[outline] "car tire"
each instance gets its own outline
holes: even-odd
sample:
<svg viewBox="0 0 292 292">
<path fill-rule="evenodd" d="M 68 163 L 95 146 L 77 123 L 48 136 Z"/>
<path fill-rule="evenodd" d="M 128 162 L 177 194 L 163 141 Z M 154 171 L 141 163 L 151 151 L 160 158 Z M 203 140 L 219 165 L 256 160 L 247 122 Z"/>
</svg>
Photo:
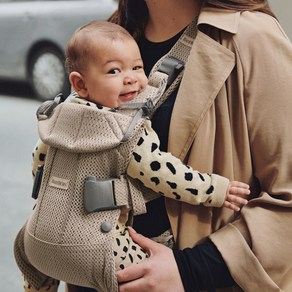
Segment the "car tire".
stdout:
<svg viewBox="0 0 292 292">
<path fill-rule="evenodd" d="M 56 49 L 52 47 L 43 47 L 34 53 L 29 63 L 29 77 L 30 83 L 35 94 L 38 99 L 43 101 L 54 98 L 58 94 L 62 92 L 64 96 L 68 96 L 70 92 L 70 85 L 67 73 L 66 72 L 64 62 L 64 56 L 61 52 Z"/>
</svg>

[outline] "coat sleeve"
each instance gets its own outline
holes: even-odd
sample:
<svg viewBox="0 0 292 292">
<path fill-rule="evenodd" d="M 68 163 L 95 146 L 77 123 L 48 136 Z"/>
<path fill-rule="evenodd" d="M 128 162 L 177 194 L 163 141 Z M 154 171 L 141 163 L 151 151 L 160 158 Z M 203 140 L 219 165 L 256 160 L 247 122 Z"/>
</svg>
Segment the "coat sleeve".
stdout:
<svg viewBox="0 0 292 292">
<path fill-rule="evenodd" d="M 140 181 L 147 187 L 158 193 L 175 200 L 179 200 L 194 205 L 202 204 L 209 207 L 219 207 L 223 205 L 229 184 L 229 180 L 221 176 L 214 174 L 201 173 L 184 164 L 170 153 L 163 152 L 159 150 L 160 143 L 157 135 L 151 126 L 151 122 L 148 120 L 145 125 L 145 130 L 135 149 L 127 170 L 129 176 Z"/>
<path fill-rule="evenodd" d="M 292 122 L 292 46 L 277 22 L 266 15 L 261 16 L 265 20 L 255 23 L 253 18 L 258 14 L 249 13 L 247 17 L 241 17 L 240 30 L 236 36 L 238 60 L 241 64 L 244 78 L 244 89 L 242 94 L 246 108 L 246 118 L 248 125 L 250 148 L 253 164 L 254 184 L 258 190 L 256 196 L 241 210 L 241 218 L 209 236 L 221 253 L 234 279 L 244 291 L 292 291 L 292 272 L 291 268 L 292 258 L 292 234 L 291 230 L 292 222 L 292 132 L 291 128 Z M 247 34 L 242 40 L 240 33 Z"/>
</svg>

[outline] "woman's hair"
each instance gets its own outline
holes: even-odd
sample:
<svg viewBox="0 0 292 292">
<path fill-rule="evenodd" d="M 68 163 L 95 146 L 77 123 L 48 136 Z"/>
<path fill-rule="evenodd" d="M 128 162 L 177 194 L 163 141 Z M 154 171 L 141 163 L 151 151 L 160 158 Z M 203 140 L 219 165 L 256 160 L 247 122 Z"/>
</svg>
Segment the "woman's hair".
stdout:
<svg viewBox="0 0 292 292">
<path fill-rule="evenodd" d="M 126 40 L 133 39 L 132 35 L 124 28 L 122 26 L 106 21 L 101 21 L 97 20 L 86 24 L 78 28 L 73 34 L 69 40 L 67 44 L 66 51 L 66 59 L 65 64 L 67 72 L 69 73 L 73 71 L 81 71 L 87 64 L 90 60 L 96 50 L 96 46 L 100 43 L 102 44 L 106 41 Z"/>
<path fill-rule="evenodd" d="M 143 31 L 148 18 L 148 9 L 145 0 L 119 0 L 119 4 L 118 9 L 108 20 L 125 27 L 137 40 Z M 221 8 L 229 10 L 240 11 L 257 11 L 265 13 L 275 17 L 273 13 L 270 8 L 267 0 L 204 0 L 202 4 L 206 7 L 212 7 Z"/>
<path fill-rule="evenodd" d="M 275 17 L 274 13 L 272 12 L 268 3 L 268 0 L 216 0 L 205 0 L 205 5 L 211 7 L 223 8 L 225 9 L 239 11 L 257 11 L 265 13 Z"/>
<path fill-rule="evenodd" d="M 109 21 L 120 25 L 124 27 L 130 34 L 134 36 L 135 39 L 139 38 L 140 33 L 143 31 L 148 18 L 148 9 L 145 0 L 119 0 L 118 10 L 109 18 Z"/>
</svg>

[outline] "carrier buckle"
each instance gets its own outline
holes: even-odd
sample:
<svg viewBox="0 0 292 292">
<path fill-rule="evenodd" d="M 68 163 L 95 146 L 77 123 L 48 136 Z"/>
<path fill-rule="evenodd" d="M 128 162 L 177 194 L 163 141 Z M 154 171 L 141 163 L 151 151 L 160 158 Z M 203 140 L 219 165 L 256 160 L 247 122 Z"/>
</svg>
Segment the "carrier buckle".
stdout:
<svg viewBox="0 0 292 292">
<path fill-rule="evenodd" d="M 48 100 L 42 103 L 37 110 L 36 114 L 37 118 L 39 121 L 47 119 L 51 116 L 54 110 L 59 104 L 65 100 L 63 94 L 61 93 L 54 98 L 54 100 Z"/>
<path fill-rule="evenodd" d="M 184 63 L 180 60 L 172 56 L 165 58 L 160 65 L 159 69 L 157 70 L 168 75 L 167 86 L 170 86 L 179 74 L 184 68 Z"/>
<path fill-rule="evenodd" d="M 121 207 L 116 205 L 114 193 L 114 179 L 99 179 L 94 176 L 87 176 L 85 180 L 84 197 L 84 206 L 85 210 L 89 213 L 100 211 L 110 210 L 117 209 Z"/>
<path fill-rule="evenodd" d="M 32 198 L 36 200 L 38 197 L 39 192 L 42 180 L 43 173 L 44 167 L 44 165 L 39 165 L 36 171 L 33 187 L 32 194 Z"/>
<path fill-rule="evenodd" d="M 146 116 L 150 116 L 151 113 L 154 107 L 154 104 L 151 98 L 147 98 L 147 99 L 143 106 L 142 105 L 143 114 Z"/>
</svg>

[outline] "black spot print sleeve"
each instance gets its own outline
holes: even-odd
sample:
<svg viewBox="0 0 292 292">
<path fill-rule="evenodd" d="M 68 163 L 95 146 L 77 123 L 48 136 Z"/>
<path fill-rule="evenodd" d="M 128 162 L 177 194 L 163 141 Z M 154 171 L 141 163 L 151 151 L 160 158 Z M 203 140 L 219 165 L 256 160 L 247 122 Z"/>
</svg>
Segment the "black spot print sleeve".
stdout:
<svg viewBox="0 0 292 292">
<path fill-rule="evenodd" d="M 127 170 L 128 175 L 135 179 L 139 180 L 145 186 L 160 194 L 172 199 L 182 201 L 194 205 L 202 204 L 206 206 L 215 207 L 221 207 L 224 203 L 229 183 L 228 179 L 218 175 L 214 174 L 201 173 L 184 164 L 170 153 L 164 152 L 159 149 L 160 143 L 157 135 L 151 126 L 151 122 L 146 120 L 144 134 L 139 140 L 135 149 Z"/>
</svg>

